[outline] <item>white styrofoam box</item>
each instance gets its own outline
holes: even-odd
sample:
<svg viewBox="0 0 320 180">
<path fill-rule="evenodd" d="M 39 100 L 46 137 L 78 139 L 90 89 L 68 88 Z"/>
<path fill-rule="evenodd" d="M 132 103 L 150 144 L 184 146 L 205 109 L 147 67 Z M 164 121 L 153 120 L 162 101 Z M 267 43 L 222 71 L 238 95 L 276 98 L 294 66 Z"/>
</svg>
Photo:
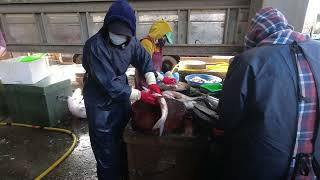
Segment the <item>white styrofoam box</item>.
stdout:
<svg viewBox="0 0 320 180">
<path fill-rule="evenodd" d="M 50 66 L 51 72 L 51 74 L 55 74 L 53 75 L 60 77 L 60 79 L 70 79 L 72 81 L 76 81 L 76 73 L 85 73 L 85 71 L 81 64 L 74 64 L 70 65 L 54 65 Z"/>
<path fill-rule="evenodd" d="M 48 58 L 46 57 L 41 58 L 41 59 L 30 62 L 19 62 L 20 57 L 9 59 L 0 61 L 0 77 L 3 85 L 4 84 L 34 84 L 50 75 L 50 67 L 48 62 Z"/>
</svg>

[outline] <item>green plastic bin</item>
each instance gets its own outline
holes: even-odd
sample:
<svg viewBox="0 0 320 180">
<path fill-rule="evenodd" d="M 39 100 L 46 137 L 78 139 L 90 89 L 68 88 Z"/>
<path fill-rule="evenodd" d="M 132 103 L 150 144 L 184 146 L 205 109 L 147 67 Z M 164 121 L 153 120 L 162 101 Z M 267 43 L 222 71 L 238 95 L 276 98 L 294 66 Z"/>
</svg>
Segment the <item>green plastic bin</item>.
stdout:
<svg viewBox="0 0 320 180">
<path fill-rule="evenodd" d="M 59 79 L 54 76 L 50 76 L 33 85 L 4 85 L 5 98 L 9 109 L 9 113 L 13 120 L 13 122 L 30 124 L 34 125 L 45 126 L 55 126 L 64 119 L 68 111 L 67 101 L 62 97 L 70 96 L 72 92 L 71 87 L 71 80 L 63 80 Z"/>
<path fill-rule="evenodd" d="M 6 116 L 8 112 L 7 111 L 7 106 L 5 100 L 4 88 L 0 80 L 0 117 L 5 116 Z M 0 121 L 2 120 L 1 118 Z"/>
</svg>

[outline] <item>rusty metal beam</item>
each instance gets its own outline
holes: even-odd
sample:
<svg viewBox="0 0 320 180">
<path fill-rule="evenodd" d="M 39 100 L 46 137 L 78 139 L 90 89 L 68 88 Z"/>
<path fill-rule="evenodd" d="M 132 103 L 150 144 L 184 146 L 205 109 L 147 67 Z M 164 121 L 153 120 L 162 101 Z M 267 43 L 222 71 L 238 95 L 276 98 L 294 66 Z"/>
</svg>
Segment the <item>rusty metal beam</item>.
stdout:
<svg viewBox="0 0 320 180">
<path fill-rule="evenodd" d="M 164 51 L 166 55 L 192 56 L 201 56 L 224 55 L 232 55 L 236 53 L 242 52 L 242 48 L 243 49 L 241 45 L 196 45 L 198 46 L 190 45 L 177 45 L 173 46 L 166 46 Z M 15 52 L 52 52 L 67 53 L 82 54 L 82 51 L 83 45 L 33 45 L 9 44 L 11 45 L 7 45 L 8 50 Z"/>
<path fill-rule="evenodd" d="M 52 53 L 56 52 L 61 53 L 67 53 L 82 54 L 83 45 L 65 45 L 61 44 L 57 45 L 46 45 L 40 44 L 36 45 L 32 44 L 10 44 L 6 46 L 8 50 L 14 52 L 41 52 Z"/>
<path fill-rule="evenodd" d="M 166 55 L 170 55 L 189 56 L 207 56 L 218 55 L 233 55 L 237 53 L 239 53 L 243 51 L 243 47 L 240 45 L 176 45 L 172 46 L 166 46 L 164 51 Z"/>
</svg>

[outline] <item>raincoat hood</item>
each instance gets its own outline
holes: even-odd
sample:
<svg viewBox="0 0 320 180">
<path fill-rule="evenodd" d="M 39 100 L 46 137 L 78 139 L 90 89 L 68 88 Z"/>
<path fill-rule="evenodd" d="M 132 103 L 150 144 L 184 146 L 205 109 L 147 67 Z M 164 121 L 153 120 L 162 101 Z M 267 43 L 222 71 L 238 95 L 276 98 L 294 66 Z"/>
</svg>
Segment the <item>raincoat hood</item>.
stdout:
<svg viewBox="0 0 320 180">
<path fill-rule="evenodd" d="M 161 38 L 165 35 L 170 32 L 174 32 L 173 31 L 168 22 L 164 20 L 161 20 L 154 22 L 149 31 L 149 34 L 148 34 L 152 39 L 156 40 Z"/>
<path fill-rule="evenodd" d="M 132 32 L 132 36 L 134 36 L 136 32 L 136 20 L 134 11 L 131 6 L 130 6 L 126 0 L 118 0 L 112 4 L 107 13 L 104 20 L 104 28 L 105 28 L 112 23 L 112 22 L 117 21 L 125 22 L 128 26 Z"/>
</svg>

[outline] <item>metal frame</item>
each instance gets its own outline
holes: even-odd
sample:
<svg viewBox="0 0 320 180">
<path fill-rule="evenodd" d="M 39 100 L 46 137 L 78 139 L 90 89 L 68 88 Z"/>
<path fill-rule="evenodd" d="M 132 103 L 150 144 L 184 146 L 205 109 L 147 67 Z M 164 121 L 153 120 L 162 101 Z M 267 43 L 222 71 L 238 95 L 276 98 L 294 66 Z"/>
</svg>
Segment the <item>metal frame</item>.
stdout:
<svg viewBox="0 0 320 180">
<path fill-rule="evenodd" d="M 228 8 L 226 13 L 225 22 L 224 32 L 223 41 L 224 44 L 227 44 L 227 37 L 229 24 L 230 14 L 230 8 Z"/>
<path fill-rule="evenodd" d="M 42 3 L 26 3 L 22 5 L 22 3 L 12 3 L 0 4 L 0 13 L 11 13 L 15 12 L 24 13 L 39 13 L 43 12 L 50 13 L 75 12 L 105 12 L 109 8 L 113 1 L 107 1 L 103 2 L 98 0 L 99 1 L 85 0 L 60 0 L 64 3 L 48 3 L 50 2 Z M 165 10 L 188 9 L 209 9 L 234 8 L 246 8 L 250 7 L 250 0 L 196 0 L 198 1 L 190 0 L 174 0 L 170 1 L 150 0 L 136 0 L 131 2 L 132 7 L 136 10 Z"/>
<path fill-rule="evenodd" d="M 241 52 L 243 48 L 241 45 L 196 45 L 198 46 L 190 45 L 177 45 L 173 46 L 171 45 L 167 45 L 169 46 L 165 46 L 164 51 L 165 51 L 167 55 L 188 56 L 211 56 L 216 54 L 225 55 L 232 55 L 236 53 Z M 60 44 L 43 46 L 39 44 L 29 44 L 25 45 L 19 44 L 11 44 L 9 47 L 17 52 L 49 52 L 67 53 L 82 54 L 82 51 L 83 45 L 70 45 Z M 27 47 L 27 51 L 26 50 Z"/>
<path fill-rule="evenodd" d="M 23 14 L 35 14 L 37 22 L 37 26 L 41 36 L 41 43 L 37 44 L 21 44 L 13 43 L 8 36 L 8 49 L 13 51 L 32 52 L 55 52 L 78 53 L 82 53 L 82 47 L 85 41 L 89 36 L 89 31 L 90 23 L 89 13 L 98 13 L 105 12 L 114 0 L 28 0 L 15 0 L 15 2 L 11 2 L 11 0 L 2 0 L 0 3 L 0 15 L 2 26 L 6 35 L 8 31 L 4 14 L 17 14 L 16 12 Z M 263 0 L 201 0 L 197 1 L 191 0 L 174 0 L 170 1 L 150 0 L 134 0 L 130 2 L 135 10 L 136 16 L 139 11 L 162 10 L 168 11 L 173 10 L 178 12 L 179 20 L 181 19 L 180 12 L 184 12 L 181 14 L 187 14 L 187 19 L 186 26 L 188 27 L 185 31 L 178 20 L 178 42 L 181 43 L 183 42 L 188 43 L 190 32 L 190 14 L 191 10 L 206 10 L 225 9 L 227 13 L 225 19 L 225 27 L 223 35 L 223 44 L 219 45 L 194 45 L 178 44 L 166 47 L 166 54 L 173 55 L 200 55 L 204 56 L 216 54 L 230 54 L 242 51 L 241 45 L 231 44 L 227 44 L 227 35 L 236 35 L 230 32 L 229 31 L 228 24 L 230 17 L 230 10 L 235 8 L 238 9 L 250 9 L 250 12 L 257 8 L 257 2 Z M 47 20 L 46 13 L 75 13 L 79 14 L 81 34 L 81 44 L 70 45 L 66 44 L 56 44 L 48 43 Z"/>
<path fill-rule="evenodd" d="M 1 26 L 2 24 L 3 31 L 5 34 L 9 34 L 9 31 L 6 18 L 5 17 L 3 14 L 0 14 Z M 7 42 L 12 42 L 11 36 L 6 36 L 4 37 L 6 41 Z"/>
<path fill-rule="evenodd" d="M 87 12 L 81 12 L 80 14 L 79 12 L 80 24 L 81 36 L 81 40 L 82 44 L 85 44 L 85 42 L 89 37 L 89 33 L 87 19 L 87 15 L 86 17 Z"/>
<path fill-rule="evenodd" d="M 250 0 L 250 7 L 249 18 L 249 22 L 253 16 L 254 16 L 257 11 L 258 10 L 262 8 L 263 6 L 263 1 L 265 0 Z"/>
<path fill-rule="evenodd" d="M 15 1 L 9 0 L 1 0 L 0 3 L 1 4 L 22 4 L 39 3 L 58 3 L 75 2 L 105 2 L 109 1 L 112 2 L 116 0 L 13 0 Z"/>
<path fill-rule="evenodd" d="M 43 27 L 45 27 L 43 19 L 43 15 L 41 12 L 40 14 L 38 13 L 36 14 L 35 15 L 36 22 L 38 22 L 37 24 L 40 35 L 40 39 L 42 43 L 46 43 L 48 42 L 47 39 L 47 35 L 46 28 Z"/>
</svg>

